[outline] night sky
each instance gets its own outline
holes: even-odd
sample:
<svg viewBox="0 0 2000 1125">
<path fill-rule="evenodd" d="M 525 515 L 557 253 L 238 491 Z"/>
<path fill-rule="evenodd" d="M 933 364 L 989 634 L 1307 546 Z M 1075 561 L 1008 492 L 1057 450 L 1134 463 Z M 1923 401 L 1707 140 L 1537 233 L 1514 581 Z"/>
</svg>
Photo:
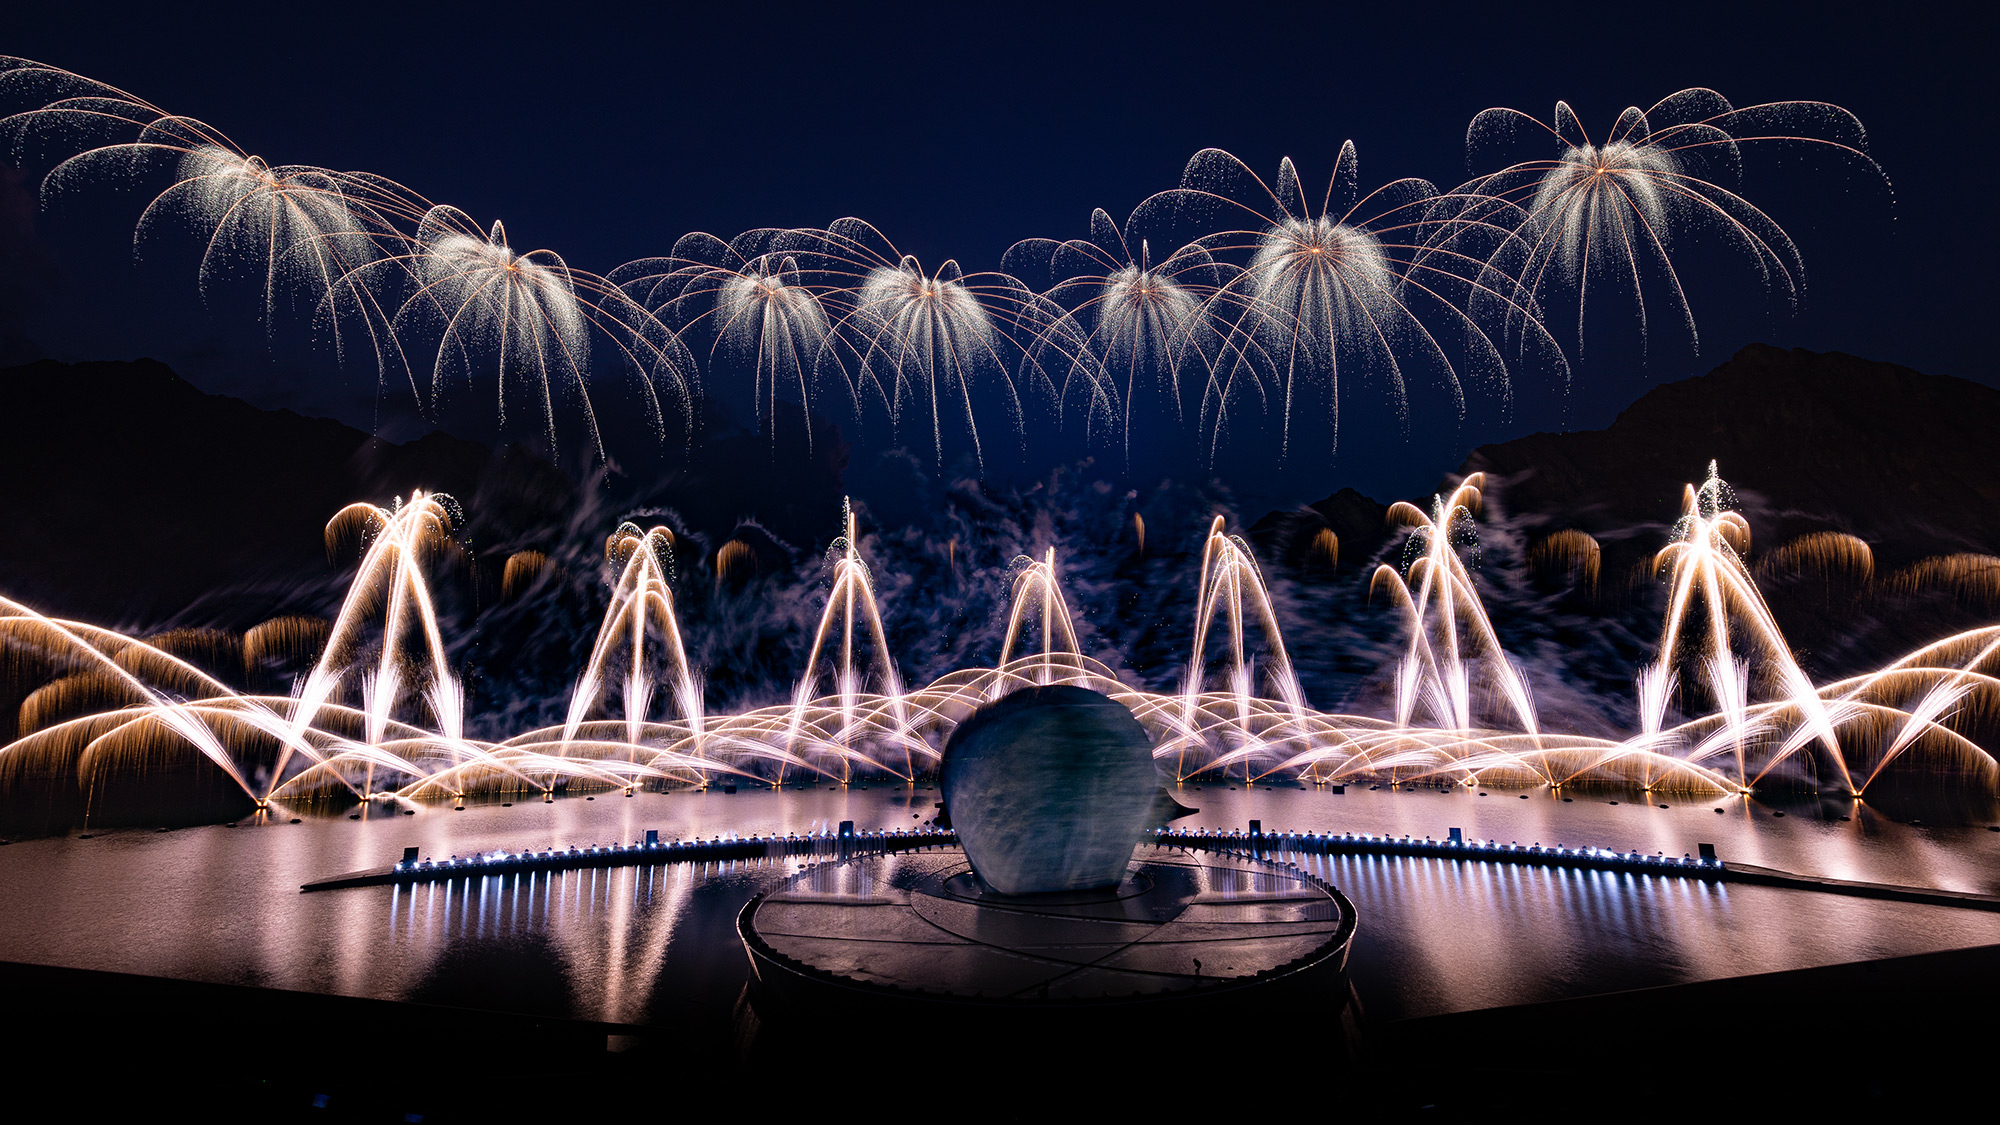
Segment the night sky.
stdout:
<svg viewBox="0 0 2000 1125">
<path fill-rule="evenodd" d="M 548 247 L 593 272 L 670 249 L 679 235 L 864 217 L 928 265 L 945 258 L 992 270 L 1009 243 L 1028 236 L 1082 237 L 1093 206 L 1121 218 L 1146 195 L 1175 186 L 1187 157 L 1204 146 L 1229 149 L 1266 176 L 1289 154 L 1312 192 L 1324 184 L 1341 141 L 1357 142 L 1364 185 L 1415 175 L 1446 186 L 1466 180 L 1465 126 L 1479 109 L 1506 104 L 1543 117 L 1563 98 L 1598 132 L 1621 110 L 1690 86 L 1712 86 L 1739 106 L 1792 98 L 1835 102 L 1860 117 L 1894 194 L 1853 164 L 1808 150 L 1750 149 L 1742 190 L 1794 236 L 1809 273 L 1805 304 L 1796 316 L 1765 295 L 1742 259 L 1690 247 L 1686 279 L 1702 335 L 1699 355 L 1660 312 L 1643 366 L 1630 342 L 1613 339 L 1580 364 L 1571 394 L 1536 372 L 1520 373 L 1511 417 L 1476 399 L 1462 427 L 1420 400 L 1407 443 L 1359 406 L 1337 460 L 1294 455 L 1277 490 L 1308 500 L 1350 483 L 1380 495 L 1424 489 L 1475 444 L 1541 429 L 1601 425 L 1651 384 L 1704 372 L 1750 341 L 1853 353 L 1991 383 L 1999 380 L 1983 319 L 1995 302 L 1995 211 L 1973 195 L 1997 170 L 1979 125 L 1991 91 L 1983 32 L 1944 13 L 1907 8 L 1850 16 L 1822 5 L 1744 15 L 1734 7 L 1278 6 L 1232 3 L 1201 6 L 953 6 L 867 11 L 848 6 L 657 5 L 615 15 L 588 5 L 433 13 L 428 6 L 263 5 L 200 18 L 174 8 L 89 5 L 9 14 L 0 52 L 65 67 L 210 123 L 269 161 L 375 171 L 507 228 L 517 249 Z M 5 184 L 3 360 L 161 357 L 202 387 L 407 435 L 417 423 L 396 403 L 376 413 L 372 375 L 339 372 L 282 341 L 275 356 L 243 309 L 205 308 L 194 290 L 190 250 L 163 244 L 133 268 L 129 225 L 142 200 L 113 192 L 43 210 L 19 174 Z M 1252 475 L 1256 465 L 1240 458 L 1217 472 Z"/>
</svg>

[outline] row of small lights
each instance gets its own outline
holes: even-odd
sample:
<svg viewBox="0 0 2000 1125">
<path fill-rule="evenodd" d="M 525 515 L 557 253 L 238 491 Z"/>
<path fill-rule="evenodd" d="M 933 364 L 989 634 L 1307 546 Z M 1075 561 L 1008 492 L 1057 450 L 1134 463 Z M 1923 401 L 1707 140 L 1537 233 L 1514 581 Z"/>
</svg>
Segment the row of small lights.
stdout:
<svg viewBox="0 0 2000 1125">
<path fill-rule="evenodd" d="M 567 850 L 551 848 L 540 852 L 509 853 L 503 850 L 462 858 L 453 856 L 444 861 L 434 861 L 427 857 L 417 861 L 398 861 L 391 869 L 397 871 L 433 870 L 463 867 L 468 868 L 513 861 L 551 860 L 586 856 L 701 849 L 742 842 L 760 842 L 830 840 L 837 837 L 860 839 L 905 839 L 934 836 L 942 838 L 950 833 L 931 830 L 918 832 L 907 830 L 869 830 L 841 834 L 827 828 L 802 835 L 794 833 L 782 838 L 776 836 L 718 837 L 712 841 L 635 842 L 631 845 L 615 844 L 602 847 L 592 845 L 580 849 L 572 844 Z"/>
<path fill-rule="evenodd" d="M 1414 839 L 1406 835 L 1399 838 L 1386 835 L 1378 837 L 1371 834 L 1297 833 L 1287 831 L 1258 834 L 1270 839 L 1326 842 L 1335 840 L 1367 842 L 1437 848 L 1465 849 L 1478 851 L 1615 860 L 1671 866 L 1722 868 L 1721 861 L 1689 856 L 1669 857 L 1659 854 L 1647 856 L 1637 852 L 1621 853 L 1611 849 L 1591 847 L 1572 850 L 1565 847 L 1545 848 L 1540 845 L 1522 846 L 1516 842 L 1503 844 L 1495 841 Z M 1184 835 L 1191 837 L 1219 839 L 1253 839 L 1251 834 L 1239 829 L 1225 833 L 1204 828 L 1184 831 L 1160 828 L 1153 831 L 1156 836 Z"/>
<path fill-rule="evenodd" d="M 1548 855 L 1686 867 L 1721 868 L 1720 860 L 1652 855 L 1593 847 L 1574 849 L 1474 840 L 1465 841 L 1402 837 L 1288 831 L 1258 834 L 1274 840 L 1327 843 L 1334 840 L 1526 855 Z M 398 861 L 393 870 L 403 871 L 480 866 L 518 860 L 550 860 L 574 857 L 713 848 L 738 842 L 765 843 L 777 842 L 780 837 L 731 836 L 710 841 L 637 842 L 561 850 L 551 848 L 540 852 L 509 853 L 503 850 L 439 862 L 427 858 L 417 861 Z M 800 835 L 794 832 L 783 839 L 789 842 L 840 839 L 904 839 L 950 835 L 942 831 L 872 830 L 843 834 L 824 829 Z M 1185 832 L 1161 828 L 1153 830 L 1156 837 L 1183 835 L 1196 838 L 1249 839 L 1253 836 L 1239 829 L 1226 834 L 1204 828 Z"/>
</svg>

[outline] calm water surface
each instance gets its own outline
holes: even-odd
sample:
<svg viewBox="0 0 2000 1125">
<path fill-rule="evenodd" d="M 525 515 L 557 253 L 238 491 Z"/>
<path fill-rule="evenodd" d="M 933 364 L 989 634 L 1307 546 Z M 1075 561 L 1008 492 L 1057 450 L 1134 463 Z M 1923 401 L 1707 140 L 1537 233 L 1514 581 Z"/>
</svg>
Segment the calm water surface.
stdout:
<svg viewBox="0 0 2000 1125">
<path fill-rule="evenodd" d="M 626 868 L 300 895 L 299 884 L 329 874 L 390 863 L 410 844 L 431 856 L 638 840 L 650 827 L 666 838 L 815 830 L 849 818 L 863 828 L 911 826 L 931 816 L 935 790 L 873 787 L 867 789 L 655 795 L 420 810 L 417 815 L 330 816 L 160 832 L 132 830 L 18 842 L 0 851 L 0 959 L 393 999 L 413 999 L 624 1022 L 723 1021 L 747 974 L 733 930 L 734 915 L 752 895 L 798 867 L 794 861 Z M 1315 856 L 1308 866 L 1346 891 L 1361 913 L 1351 964 L 1358 996 L 1370 1017 L 1398 1018 L 2000 942 L 2000 914 L 1757 887 L 1420 859 Z M 1235 829 L 1255 817 L 1267 828 L 1444 836 L 1452 826 L 1475 838 L 1682 854 L 1713 842 L 1723 858 L 1812 874 L 2000 894 L 2000 814 L 1988 806 L 1959 811 L 1957 826 L 1899 823 L 1862 804 L 1770 806 L 1631 794 L 1571 794 L 1408 790 L 1247 788 L 1187 788 L 1180 799 L 1202 810 L 1180 824 Z"/>
</svg>

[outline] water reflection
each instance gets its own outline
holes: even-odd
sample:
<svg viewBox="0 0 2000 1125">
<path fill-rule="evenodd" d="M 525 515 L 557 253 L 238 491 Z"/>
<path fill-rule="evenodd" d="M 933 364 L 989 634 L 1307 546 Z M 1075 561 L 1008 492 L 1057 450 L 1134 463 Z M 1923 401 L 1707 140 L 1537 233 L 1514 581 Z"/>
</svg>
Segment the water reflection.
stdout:
<svg viewBox="0 0 2000 1125">
<path fill-rule="evenodd" d="M 747 972 L 733 919 L 749 898 L 802 866 L 791 860 L 472 876 L 440 883 L 299 895 L 298 885 L 317 877 L 390 862 L 409 844 L 431 855 L 636 840 L 655 827 L 665 838 L 808 831 L 852 818 L 861 827 L 894 827 L 930 810 L 934 792 L 904 789 L 820 790 L 728 796 L 663 795 L 421 812 L 417 817 L 307 819 L 305 823 L 22 841 L 7 848 L 0 870 L 0 958 L 224 982 L 655 1024 L 692 1020 L 726 1035 L 729 1007 Z M 1303 867 L 1347 892 L 1361 914 L 1350 967 L 1366 1011 L 1374 1018 L 1410 1016 L 2000 942 L 2000 914 L 1659 877 L 1418 858 L 1297 856 Z M 1726 805 L 1605 797 L 1388 791 L 1230 790 L 1214 787 L 1183 798 L 1203 811 L 1185 824 L 1228 829 L 1258 817 L 1268 828 L 1442 837 L 1451 826 L 1478 838 L 1685 853 L 1712 841 L 1726 858 L 1808 873 L 2000 892 L 2000 835 L 1975 822 L 1952 827 L 1899 823 L 1866 806 L 1831 816 L 1735 801 Z"/>
<path fill-rule="evenodd" d="M 1870 901 L 1762 887 L 1734 886 L 1660 876 L 1419 858 L 1315 855 L 1301 865 L 1340 886 L 1356 904 L 1362 921 L 1351 961 L 1358 989 L 1374 1018 L 1420 1016 L 2000 942 L 2000 917 L 1982 911 Z"/>
</svg>

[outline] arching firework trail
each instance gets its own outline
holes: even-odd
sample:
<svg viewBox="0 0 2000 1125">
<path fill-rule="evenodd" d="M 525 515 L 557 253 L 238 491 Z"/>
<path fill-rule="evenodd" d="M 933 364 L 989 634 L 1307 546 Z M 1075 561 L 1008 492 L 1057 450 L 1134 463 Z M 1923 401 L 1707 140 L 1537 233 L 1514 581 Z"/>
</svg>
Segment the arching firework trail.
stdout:
<svg viewBox="0 0 2000 1125">
<path fill-rule="evenodd" d="M 1062 592 L 1056 565 L 1057 549 L 1048 547 L 1040 560 L 1027 555 L 1018 555 L 1010 563 L 1012 595 L 1006 631 L 1000 647 L 999 666 L 1013 664 L 1017 646 L 1031 631 L 1038 636 L 1042 666 L 1034 672 L 1036 684 L 1058 683 L 1063 672 L 1075 667 L 1061 658 L 1082 655 L 1071 613 Z"/>
<path fill-rule="evenodd" d="M 914 778 L 911 752 L 936 758 L 933 750 L 910 734 L 909 715 L 901 680 L 888 646 L 869 568 L 860 551 L 858 525 L 851 503 L 843 501 L 843 534 L 830 544 L 825 557 L 831 580 L 828 600 L 816 630 L 804 674 L 795 688 L 785 733 L 785 751 L 813 756 L 831 740 L 846 749 L 834 755 L 843 782 L 856 763 L 883 769 L 894 769 L 861 752 L 856 744 L 863 739 L 884 741 L 903 755 L 902 777 Z M 817 696 L 822 654 L 828 660 L 835 693 L 830 700 Z M 871 650 L 876 692 L 867 692 L 868 666 L 857 658 L 856 647 L 865 642 Z"/>
<path fill-rule="evenodd" d="M 1395 711 L 1398 724 L 1410 724 L 1421 705 L 1440 728 L 1475 729 L 1473 686 L 1481 679 L 1498 689 L 1507 717 L 1531 734 L 1538 731 L 1538 721 L 1526 681 L 1508 658 L 1481 603 L 1465 559 L 1477 559 L 1476 513 L 1483 507 L 1484 473 L 1473 473 L 1449 493 L 1435 496 L 1429 514 L 1409 502 L 1396 502 L 1385 515 L 1390 524 L 1409 527 L 1404 570 L 1382 563 L 1371 576 L 1370 593 L 1385 592 L 1405 617 L 1409 634 L 1408 652 L 1395 670 Z"/>
<path fill-rule="evenodd" d="M 1717 91 L 1697 87 L 1673 93 L 1646 109 L 1627 107 L 1601 139 L 1593 138 L 1568 104 L 1559 100 L 1549 123 L 1512 108 L 1491 108 L 1475 116 L 1467 131 L 1468 163 L 1477 163 L 1489 149 L 1506 149 L 1523 136 L 1530 146 L 1556 145 L 1556 156 L 1522 160 L 1472 180 L 1457 192 L 1461 215 L 1519 231 L 1493 248 L 1482 281 L 1517 281 L 1540 302 L 1559 290 L 1575 293 L 1577 349 L 1583 348 L 1585 318 L 1593 285 L 1613 284 L 1630 292 L 1643 341 L 1648 327 L 1645 277 L 1657 274 L 1673 310 L 1698 348 L 1696 321 L 1671 249 L 1686 232 L 1698 228 L 1714 232 L 1749 258 L 1762 283 L 1795 306 L 1805 287 L 1803 261 L 1795 244 L 1778 223 L 1728 185 L 1741 179 L 1743 146 L 1754 143 L 1791 143 L 1816 147 L 1857 159 L 1886 185 L 1886 177 L 1866 152 L 1865 130 L 1850 112 L 1824 102 L 1790 101 L 1735 108 Z M 1827 136 L 1807 132 L 1816 124 Z"/>
<path fill-rule="evenodd" d="M 1299 728 L 1283 724 L 1258 730 L 1254 718 L 1274 711 L 1258 693 L 1246 635 L 1253 618 L 1262 633 L 1267 664 L 1266 677 L 1271 694 L 1294 719 L 1303 719 L 1306 709 L 1303 691 L 1285 648 L 1275 609 L 1264 580 L 1246 541 L 1226 532 L 1226 519 L 1218 515 L 1212 520 L 1203 550 L 1194 623 L 1192 648 L 1179 699 L 1182 740 L 1173 748 L 1177 773 L 1186 774 L 1188 746 L 1200 752 L 1214 732 L 1202 733 L 1201 714 L 1214 706 L 1205 703 L 1210 633 L 1219 623 L 1225 632 L 1220 648 L 1227 657 L 1224 695 L 1232 697 L 1236 728 L 1228 737 L 1236 744 L 1218 759 L 1201 754 L 1202 768 L 1227 768 L 1241 763 L 1247 779 L 1252 761 L 1265 756 L 1280 738 L 1299 735 Z M 1155 752 L 1163 757 L 1168 748 L 1163 746 Z"/>
<path fill-rule="evenodd" d="M 1642 729 L 1658 730 L 1668 688 L 1676 678 L 1686 685 L 1700 679 L 1710 690 L 1724 725 L 1698 749 L 1698 756 L 1712 756 L 1733 749 L 1738 779 L 1748 784 L 1744 745 L 1751 731 L 1750 698 L 1753 678 L 1774 682 L 1784 702 L 1798 711 L 1797 732 L 1763 768 L 1768 770 L 1815 740 L 1826 748 L 1834 773 L 1845 788 L 1853 788 L 1836 732 L 1840 714 L 1852 709 L 1845 701 L 1826 702 L 1800 668 L 1742 558 L 1750 549 L 1750 525 L 1734 508 L 1734 495 L 1712 460 L 1702 486 L 1687 485 L 1673 539 L 1656 557 L 1655 568 L 1669 575 L 1669 601 L 1656 664 L 1641 673 Z M 1678 676 L 1675 671 L 1685 636 L 1692 643 L 1694 675 Z"/>
<path fill-rule="evenodd" d="M 1490 228 L 1490 217 L 1468 207 L 1440 215 L 1437 190 L 1426 181 L 1407 177 L 1361 193 L 1355 147 L 1343 143 L 1324 196 L 1309 202 L 1291 159 L 1282 160 L 1275 182 L 1266 182 L 1233 155 L 1218 149 L 1203 150 L 1189 161 L 1180 187 L 1151 197 L 1134 212 L 1134 220 L 1199 220 L 1215 214 L 1253 225 L 1204 235 L 1192 245 L 1237 265 L 1206 299 L 1207 308 L 1231 327 L 1202 411 L 1211 430 L 1211 455 L 1235 400 L 1248 392 L 1265 401 L 1264 378 L 1275 382 L 1285 451 L 1289 450 L 1293 408 L 1307 379 L 1322 379 L 1337 449 L 1342 369 L 1372 371 L 1386 382 L 1389 400 L 1407 432 L 1408 388 L 1403 367 L 1413 353 L 1437 368 L 1460 420 L 1467 402 L 1460 367 L 1490 383 L 1505 404 L 1512 394 L 1500 348 L 1461 306 L 1456 294 L 1478 287 L 1506 306 L 1515 307 L 1516 284 L 1487 270 L 1468 283 L 1466 267 L 1484 264 L 1448 247 L 1437 231 Z M 1416 313 L 1420 307 L 1441 317 L 1466 346 L 1469 359 L 1455 365 L 1437 335 Z"/>
<path fill-rule="evenodd" d="M 451 667 L 428 573 L 433 557 L 462 548 L 452 536 L 460 518 L 449 498 L 417 493 L 392 508 L 354 504 L 328 524 L 330 543 L 362 538 L 362 563 L 337 619 L 318 632 L 311 670 L 290 697 L 242 693 L 175 654 L 172 636 L 144 641 L 0 601 L 0 692 L 20 703 L 0 752 L 0 811 L 80 792 L 83 818 L 183 816 L 172 803 L 198 791 L 219 816 L 234 802 L 462 799 L 474 793 L 554 795 L 561 790 L 707 785 L 718 775 L 775 785 L 801 769 L 839 782 L 865 774 L 914 781 L 955 725 L 983 703 L 1027 684 L 1065 682 L 1103 691 L 1132 711 L 1154 739 L 1154 755 L 1182 779 L 1219 772 L 1326 782 L 1357 778 L 1531 787 L 1594 783 L 1702 793 L 1754 791 L 1815 744 L 1813 774 L 1859 796 L 1895 763 L 1915 759 L 1990 788 L 2000 769 L 1968 730 L 1984 729 L 2000 694 L 2000 627 L 1973 629 L 1930 644 L 1879 670 L 1815 687 L 1790 661 L 1739 553 L 1745 526 L 1715 479 L 1688 490 L 1688 517 L 1660 559 L 1672 576 L 1661 654 L 1698 642 L 1695 660 L 1736 678 L 1712 681 L 1715 708 L 1674 724 L 1665 721 L 1672 676 L 1642 676 L 1640 730 L 1620 740 L 1543 729 L 1461 561 L 1481 482 L 1470 479 L 1426 513 L 1397 512 L 1415 526 L 1408 577 L 1388 567 L 1375 574 L 1410 628 L 1410 650 L 1392 669 L 1399 691 L 1393 717 L 1315 711 L 1300 694 L 1269 594 L 1246 544 L 1213 525 L 1204 548 L 1187 681 L 1165 692 L 1134 687 L 1080 647 L 1052 554 L 1017 562 L 996 666 L 962 668 L 915 688 L 900 681 L 852 520 L 828 553 L 833 585 L 791 700 L 733 714 L 707 714 L 675 620 L 667 532 L 623 525 L 606 541 L 612 593 L 565 722 L 488 742 L 469 733 L 462 679 Z M 1771 699 L 1755 698 L 1734 651 L 1739 636 L 1757 656 L 1789 662 Z M 1228 682 L 1209 685 L 1204 644 L 1220 623 Z M 1253 620 L 1264 635 L 1268 686 L 1260 691 L 1246 651 Z M 623 715 L 602 714 L 611 679 L 623 679 Z M 678 706 L 656 709 L 652 691 L 665 683 Z"/>
<path fill-rule="evenodd" d="M 655 691 L 665 680 L 672 704 L 687 725 L 693 754 L 700 757 L 704 730 L 704 704 L 701 677 L 689 663 L 682 640 L 672 589 L 674 534 L 660 525 L 644 531 L 628 521 L 607 538 L 604 556 L 613 581 L 611 600 L 588 660 L 572 694 L 564 731 L 565 742 L 574 739 L 622 670 L 622 712 L 627 741 L 637 747 L 645 726 Z"/>
<path fill-rule="evenodd" d="M 452 496 L 416 492 L 387 509 L 370 504 L 352 504 L 329 521 L 326 533 L 330 553 L 356 542 L 363 548 L 359 571 L 335 620 L 322 654 L 300 686 L 292 716 L 293 733 L 274 773 L 283 774 L 286 760 L 342 680 L 358 681 L 364 702 L 366 742 L 371 746 L 382 745 L 399 705 L 408 695 L 426 700 L 438 729 L 446 739 L 462 740 L 464 732 L 464 690 L 449 668 L 436 607 L 423 573 L 433 559 L 451 547 L 454 530 L 465 518 Z M 375 763 L 370 761 L 362 794 L 370 792 Z M 378 623 L 371 637 L 370 622 Z"/>
</svg>

